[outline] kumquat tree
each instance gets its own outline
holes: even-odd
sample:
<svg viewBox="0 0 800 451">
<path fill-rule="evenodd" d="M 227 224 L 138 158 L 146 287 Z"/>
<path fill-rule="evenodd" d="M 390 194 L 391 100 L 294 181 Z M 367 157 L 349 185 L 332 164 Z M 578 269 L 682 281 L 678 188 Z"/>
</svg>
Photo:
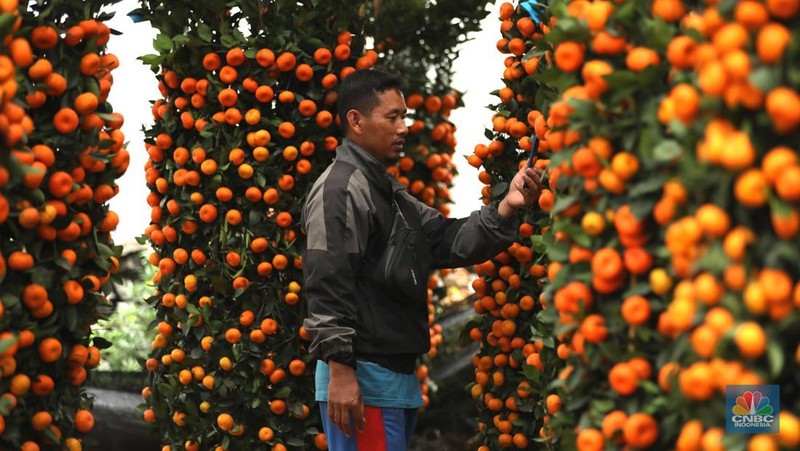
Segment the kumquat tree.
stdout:
<svg viewBox="0 0 800 451">
<path fill-rule="evenodd" d="M 480 316 L 468 325 L 466 332 L 471 339 L 482 344 L 479 353 L 473 357 L 475 376 L 468 389 L 478 406 L 478 433 L 476 440 L 480 450 L 507 448 L 527 449 L 546 439 L 548 418 L 561 409 L 560 399 L 551 386 L 563 364 L 558 357 L 564 350 L 554 338 L 557 318 L 543 291 L 548 272 L 552 270 L 546 250 L 553 242 L 549 212 L 553 206 L 553 195 L 549 189 L 544 189 L 538 201 L 539 208 L 521 212 L 517 239 L 507 250 L 474 268 L 478 277 L 472 285 L 476 295 L 474 309 Z M 479 180 L 484 186 L 481 192 L 485 204 L 506 195 L 510 180 L 536 150 L 535 168 L 548 168 L 556 139 L 542 130 L 543 115 L 557 95 L 557 88 L 548 80 L 539 80 L 535 74 L 545 65 L 543 31 L 549 28 L 524 12 L 515 13 L 510 3 L 500 8 L 501 36 L 496 48 L 507 56 L 502 74 L 503 87 L 493 92 L 500 102 L 492 106 L 492 129 L 485 132 L 490 143 L 477 145 L 468 160 L 469 164 L 479 169 Z M 558 178 L 545 172 L 544 186 L 554 187 Z M 532 138 L 536 122 L 538 143 Z"/>
<path fill-rule="evenodd" d="M 90 335 L 90 326 L 112 310 L 103 289 L 118 267 L 119 250 L 110 237 L 119 220 L 116 214 L 108 209 L 108 201 L 119 191 L 115 181 L 125 172 L 130 160 L 120 128 L 124 118 L 106 101 L 113 82 L 111 71 L 120 64 L 116 57 L 105 49 L 112 32 L 105 23 L 112 16 L 101 10 L 114 1 L 17 2 L 13 0 L 0 3 L 0 56 L 2 153 L 0 157 L 0 366 L 0 448 L 32 451 L 42 449 L 82 450 L 84 439 L 93 429 L 92 401 L 83 388 L 89 371 L 97 366 L 108 341 Z"/>
<path fill-rule="evenodd" d="M 506 307 L 519 297 L 512 282 L 513 269 L 493 261 L 480 265 L 476 290 L 486 293 L 475 309 L 494 315 L 470 331 L 473 338 L 484 340 L 483 356 L 476 358 L 476 383 L 471 390 L 483 408 L 478 438 L 489 450 L 501 447 L 595 450 L 605 449 L 756 450 L 795 449 L 800 444 L 798 355 L 798 219 L 795 177 L 800 129 L 797 29 L 798 1 L 575 1 L 503 3 L 500 13 L 502 37 L 497 48 L 509 55 L 493 127 L 501 138 L 519 138 L 519 143 L 481 145 L 470 159 L 490 170 L 506 158 L 510 165 L 520 159 L 509 150 L 528 147 L 527 136 L 533 133 L 549 151 L 549 186 L 538 202 L 550 215 L 543 238 L 550 265 L 538 274 L 549 282 L 541 296 L 540 321 L 503 319 Z M 773 434 L 737 435 L 730 412 L 731 385 L 779 386 L 780 413 L 775 412 Z M 531 423 L 514 421 L 526 415 L 511 390 L 523 383 L 534 386 L 536 435 L 525 430 Z M 523 362 L 510 340 L 511 356 L 503 359 L 501 338 L 520 332 L 534 334 L 532 351 Z M 745 412 L 778 405 L 775 393 L 755 408 L 744 394 L 738 402 Z M 487 195 L 504 190 L 503 180 L 492 173 Z M 504 264 L 521 260 L 510 248 Z"/>
<path fill-rule="evenodd" d="M 261 2 L 172 2 L 146 1 L 138 12 L 160 31 L 154 44 L 159 53 L 142 58 L 158 72 L 162 97 L 152 107 L 155 125 L 147 131 L 148 164 L 145 170 L 153 221 L 146 233 L 154 249 L 150 262 L 159 268 L 154 278 L 158 291 L 148 300 L 157 310 L 157 330 L 147 364 L 152 383 L 142 392 L 147 406 L 143 417 L 159 431 L 166 449 L 245 449 L 268 446 L 273 450 L 327 448 L 313 397 L 313 377 L 306 349 L 300 254 L 305 240 L 298 225 L 304 195 L 331 160 L 341 134 L 336 122 L 336 85 L 356 68 L 367 69 L 376 62 L 377 53 L 364 51 L 362 2 L 272 2 L 262 9 Z"/>
</svg>

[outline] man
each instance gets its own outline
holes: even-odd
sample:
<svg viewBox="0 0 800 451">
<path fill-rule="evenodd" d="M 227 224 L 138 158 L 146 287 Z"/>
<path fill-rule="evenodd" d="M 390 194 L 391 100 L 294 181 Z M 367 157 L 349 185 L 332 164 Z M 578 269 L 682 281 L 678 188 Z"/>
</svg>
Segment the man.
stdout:
<svg viewBox="0 0 800 451">
<path fill-rule="evenodd" d="M 308 237 L 303 259 L 304 282 L 308 303 L 309 316 L 304 323 L 311 337 L 310 353 L 319 359 L 316 371 L 316 400 L 320 403 L 325 431 L 331 451 L 405 450 L 413 430 L 417 408 L 422 405 L 419 383 L 414 374 L 416 358 L 430 349 L 425 289 L 411 296 L 404 290 L 391 289 L 379 269 L 398 211 L 402 211 L 408 224 L 418 224 L 425 245 L 409 248 L 418 253 L 420 261 L 432 263 L 425 268 L 460 267 L 484 261 L 509 246 L 515 237 L 517 209 L 531 205 L 538 198 L 541 176 L 539 169 L 522 169 L 512 180 L 509 191 L 503 200 L 484 207 L 463 219 L 450 219 L 415 199 L 385 169 L 398 161 L 408 129 L 405 122 L 406 109 L 399 78 L 376 70 L 363 70 L 349 75 L 340 85 L 337 104 L 345 138 L 336 153 L 336 158 L 313 186 L 302 213 Z M 424 287 L 428 276 L 427 272 L 420 277 Z"/>
</svg>

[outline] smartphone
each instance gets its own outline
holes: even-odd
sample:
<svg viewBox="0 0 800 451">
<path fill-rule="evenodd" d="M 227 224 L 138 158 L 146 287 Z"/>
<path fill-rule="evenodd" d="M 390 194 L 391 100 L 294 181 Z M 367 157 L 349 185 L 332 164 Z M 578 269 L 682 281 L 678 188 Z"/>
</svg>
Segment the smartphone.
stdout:
<svg viewBox="0 0 800 451">
<path fill-rule="evenodd" d="M 526 168 L 531 168 L 533 165 L 534 161 L 538 155 L 539 139 L 535 134 L 533 137 L 533 145 L 532 150 L 530 153 L 529 159 L 527 161 Z"/>
<path fill-rule="evenodd" d="M 534 162 L 538 155 L 539 138 L 534 134 L 533 137 L 533 144 L 531 152 L 526 164 L 526 168 L 530 168 L 533 166 Z M 527 183 L 524 183 L 523 186 L 524 189 L 528 189 Z"/>
</svg>

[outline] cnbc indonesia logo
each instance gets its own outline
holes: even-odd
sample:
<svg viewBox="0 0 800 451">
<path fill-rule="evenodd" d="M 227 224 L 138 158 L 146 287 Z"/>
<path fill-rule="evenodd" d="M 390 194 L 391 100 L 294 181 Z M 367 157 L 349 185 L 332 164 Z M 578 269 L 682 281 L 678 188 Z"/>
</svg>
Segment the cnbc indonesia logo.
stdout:
<svg viewBox="0 0 800 451">
<path fill-rule="evenodd" d="M 745 386 L 733 386 L 729 386 L 727 391 L 728 417 L 727 431 L 733 433 L 769 433 L 778 431 L 777 417 L 779 408 L 779 395 L 778 386 L 755 386 L 751 389 L 742 390 Z M 740 391 L 735 389 L 740 387 Z"/>
</svg>

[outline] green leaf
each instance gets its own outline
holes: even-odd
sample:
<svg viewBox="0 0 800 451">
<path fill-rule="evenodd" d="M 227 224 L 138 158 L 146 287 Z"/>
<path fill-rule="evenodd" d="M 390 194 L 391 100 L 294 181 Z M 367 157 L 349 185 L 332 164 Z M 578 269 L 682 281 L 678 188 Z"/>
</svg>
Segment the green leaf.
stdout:
<svg viewBox="0 0 800 451">
<path fill-rule="evenodd" d="M 532 235 L 531 238 L 531 247 L 533 251 L 537 254 L 541 254 L 547 251 L 547 246 L 544 241 L 544 237 L 540 235 Z"/>
<path fill-rule="evenodd" d="M 223 34 L 221 37 L 220 41 L 224 47 L 233 47 L 237 46 L 238 43 L 234 36 L 233 36 L 229 34 Z"/>
<path fill-rule="evenodd" d="M 500 182 L 494 186 L 492 190 L 492 194 L 493 198 L 497 199 L 503 196 L 504 196 L 508 189 L 508 182 Z"/>
<path fill-rule="evenodd" d="M 103 260 L 107 260 L 112 256 L 114 255 L 114 251 L 108 246 L 102 243 L 96 243 L 96 244 L 98 252 L 102 259 Z M 102 268 L 105 269 L 107 268 Z"/>
<path fill-rule="evenodd" d="M 660 18 L 657 17 L 655 20 L 646 20 L 643 29 L 646 42 L 648 46 L 658 51 L 662 52 L 666 50 L 667 46 L 672 39 L 675 33 L 675 28 Z"/>
<path fill-rule="evenodd" d="M 639 385 L 644 391 L 650 395 L 657 395 L 663 392 L 655 382 L 648 380 L 639 380 Z"/>
<path fill-rule="evenodd" d="M 648 217 L 652 212 L 654 207 L 657 200 L 653 196 L 646 197 L 642 197 L 634 198 L 630 204 L 631 212 L 635 217 L 640 219 Z"/>
<path fill-rule="evenodd" d="M 154 41 L 153 46 L 158 52 L 165 53 L 170 52 L 173 48 L 173 41 L 167 35 L 163 34 L 159 34 Z"/>
<path fill-rule="evenodd" d="M 714 242 L 707 250 L 699 262 L 698 266 L 708 270 L 716 274 L 721 274 L 730 265 L 730 261 L 724 251 L 720 242 Z"/>
<path fill-rule="evenodd" d="M 784 202 L 776 196 L 770 196 L 769 201 L 770 208 L 772 213 L 782 218 L 785 218 L 791 215 L 793 211 L 792 207 L 788 204 Z"/>
<path fill-rule="evenodd" d="M 1 398 L 0 399 L 0 415 L 6 416 L 8 415 L 10 411 L 9 409 L 11 405 L 12 401 L 11 401 L 10 397 L 3 397 Z"/>
<path fill-rule="evenodd" d="M 591 409 L 598 414 L 604 414 L 610 411 L 614 408 L 614 402 L 609 399 L 596 399 L 591 402 Z"/>
<path fill-rule="evenodd" d="M 2 298 L 2 304 L 5 308 L 7 310 L 14 307 L 20 303 L 19 297 L 13 294 L 9 293 L 3 293 Z"/>
<path fill-rule="evenodd" d="M 574 85 L 577 84 L 577 75 L 573 73 L 566 73 L 554 68 L 550 68 L 535 74 L 532 78 L 536 81 L 545 85 L 547 85 L 561 92 Z"/>
<path fill-rule="evenodd" d="M 0 30 L 3 36 L 10 34 L 9 32 L 12 28 L 18 16 L 11 14 L 0 14 Z"/>
<path fill-rule="evenodd" d="M 564 242 L 558 242 L 548 247 L 547 252 L 548 257 L 553 261 L 566 261 L 568 257 L 569 253 L 569 245 Z"/>
<path fill-rule="evenodd" d="M 534 47 L 525 54 L 521 60 L 522 63 L 524 63 L 535 57 L 539 57 L 545 54 L 546 50 L 539 48 Z"/>
<path fill-rule="evenodd" d="M 74 308 L 69 308 L 67 311 L 67 326 L 70 331 L 76 331 L 78 328 L 79 319 L 77 310 Z"/>
<path fill-rule="evenodd" d="M 648 283 L 639 283 L 634 285 L 624 292 L 622 296 L 623 299 L 629 297 L 636 295 L 646 295 L 651 291 L 650 287 Z"/>
<path fill-rule="evenodd" d="M 781 78 L 779 72 L 773 67 L 763 65 L 758 67 L 752 71 L 749 77 L 749 82 L 763 92 L 769 92 L 781 84 Z"/>
<path fill-rule="evenodd" d="M 280 399 L 284 399 L 288 397 L 291 393 L 291 387 L 287 386 L 283 386 L 275 393 L 275 397 Z"/>
<path fill-rule="evenodd" d="M 0 340 L 0 354 L 4 353 L 6 351 L 10 348 L 15 344 L 17 343 L 18 339 L 15 337 L 11 338 L 8 338 Z"/>
<path fill-rule="evenodd" d="M 51 285 L 54 276 L 53 272 L 41 267 L 36 267 L 33 271 L 31 276 L 32 282 L 46 287 Z"/>
<path fill-rule="evenodd" d="M 60 441 L 60 437 L 56 436 L 56 434 L 50 429 L 46 429 L 40 433 L 48 440 L 52 443 L 57 443 Z"/>
<path fill-rule="evenodd" d="M 640 77 L 637 73 L 626 70 L 619 70 L 605 76 L 603 76 L 611 89 L 624 89 L 628 90 L 632 87 L 638 86 Z"/>
<path fill-rule="evenodd" d="M 668 178 L 664 175 L 655 175 L 649 177 L 649 178 L 632 186 L 629 192 L 630 197 L 637 197 L 652 193 L 660 192 Z"/>
<path fill-rule="evenodd" d="M 679 157 L 682 153 L 682 149 L 679 143 L 674 140 L 663 140 L 657 145 L 653 151 L 653 155 L 656 160 L 663 162 L 670 162 Z"/>
<path fill-rule="evenodd" d="M 155 66 L 159 65 L 160 63 L 164 61 L 164 56 L 160 55 L 153 54 L 149 54 L 139 57 L 139 58 L 143 63 L 148 65 Z"/>
<path fill-rule="evenodd" d="M 179 45 L 183 45 L 191 41 L 190 37 L 186 35 L 177 35 L 172 38 L 172 40 L 175 44 Z"/>
<path fill-rule="evenodd" d="M 525 364 L 523 366 L 523 373 L 528 380 L 535 382 L 539 380 L 541 374 L 537 368 L 533 366 Z"/>
<path fill-rule="evenodd" d="M 578 195 L 560 195 L 556 196 L 556 200 L 553 207 L 551 214 L 555 215 L 559 213 L 573 205 L 578 199 Z"/>
<path fill-rule="evenodd" d="M 778 341 L 776 340 L 769 340 L 767 347 L 767 360 L 769 364 L 770 375 L 775 379 L 782 372 L 785 362 L 785 355 Z"/>
<path fill-rule="evenodd" d="M 213 38 L 211 28 L 207 25 L 202 23 L 197 26 L 197 33 L 200 38 L 206 42 L 210 42 Z"/>
<path fill-rule="evenodd" d="M 92 342 L 94 346 L 101 350 L 110 348 L 112 345 L 112 343 L 102 337 L 95 336 L 94 338 L 93 336 Z"/>
</svg>

